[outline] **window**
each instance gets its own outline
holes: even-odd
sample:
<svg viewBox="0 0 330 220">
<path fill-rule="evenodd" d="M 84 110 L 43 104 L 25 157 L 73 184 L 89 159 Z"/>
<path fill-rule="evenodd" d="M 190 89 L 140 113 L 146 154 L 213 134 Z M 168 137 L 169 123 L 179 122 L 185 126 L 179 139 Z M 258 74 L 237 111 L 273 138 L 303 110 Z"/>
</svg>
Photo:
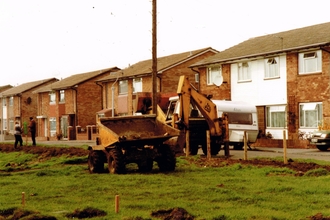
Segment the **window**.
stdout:
<svg viewBox="0 0 330 220">
<path fill-rule="evenodd" d="M 9 99 L 9 106 L 13 106 L 14 98 L 12 95 Z"/>
<path fill-rule="evenodd" d="M 7 119 L 3 119 L 3 130 L 7 130 Z"/>
<path fill-rule="evenodd" d="M 9 130 L 12 131 L 14 130 L 14 120 L 10 119 L 9 122 Z"/>
<path fill-rule="evenodd" d="M 270 78 L 279 77 L 279 64 L 278 57 L 275 57 L 271 58 L 265 59 L 265 78 Z"/>
<path fill-rule="evenodd" d="M 56 94 L 54 92 L 50 92 L 49 95 L 50 100 L 50 104 L 55 104 L 56 102 Z"/>
<path fill-rule="evenodd" d="M 228 117 L 228 123 L 231 124 L 242 124 L 251 125 L 253 124 L 253 120 L 252 115 L 251 113 L 239 113 L 229 112 L 227 113 Z"/>
<path fill-rule="evenodd" d="M 56 135 L 56 119 L 55 117 L 51 117 L 49 118 L 50 130 L 50 136 L 53 137 Z"/>
<path fill-rule="evenodd" d="M 119 94 L 127 94 L 128 92 L 128 80 L 123 80 L 119 81 Z"/>
<path fill-rule="evenodd" d="M 7 106 L 6 98 L 2 98 L 2 103 L 3 107 Z"/>
<path fill-rule="evenodd" d="M 250 66 L 248 62 L 244 62 L 242 63 L 238 63 L 238 79 L 239 83 L 241 81 L 250 81 L 251 79 L 251 75 Z"/>
<path fill-rule="evenodd" d="M 283 106 L 270 106 L 266 107 L 266 115 L 267 125 L 265 125 L 269 128 L 285 128 L 286 126 L 286 106 L 282 105 Z"/>
<path fill-rule="evenodd" d="M 299 107 L 300 112 L 299 113 L 299 118 L 300 128 L 317 128 L 318 126 L 321 122 L 323 117 L 322 104 L 323 103 L 301 103 Z"/>
<path fill-rule="evenodd" d="M 221 77 L 222 75 L 222 73 L 221 66 L 213 66 L 215 67 L 211 67 L 207 68 L 207 85 L 213 85 L 214 81 L 216 78 L 217 77 Z"/>
<path fill-rule="evenodd" d="M 142 78 L 134 78 L 133 81 L 133 93 L 140 92 L 142 92 Z"/>
<path fill-rule="evenodd" d="M 59 102 L 60 102 L 64 103 L 65 101 L 65 91 L 64 90 L 60 90 L 60 98 Z"/>
<path fill-rule="evenodd" d="M 322 54 L 320 50 L 316 51 L 302 53 L 299 53 L 299 74 L 313 73 L 322 71 Z"/>
</svg>

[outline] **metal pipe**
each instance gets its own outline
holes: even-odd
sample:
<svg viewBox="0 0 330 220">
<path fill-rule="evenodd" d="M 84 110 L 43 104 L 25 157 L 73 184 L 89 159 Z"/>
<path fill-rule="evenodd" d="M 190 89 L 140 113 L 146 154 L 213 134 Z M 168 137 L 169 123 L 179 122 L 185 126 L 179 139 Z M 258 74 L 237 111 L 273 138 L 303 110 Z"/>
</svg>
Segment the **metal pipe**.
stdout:
<svg viewBox="0 0 330 220">
<path fill-rule="evenodd" d="M 112 93 L 112 117 L 114 117 L 114 93 L 115 87 L 114 86 L 118 80 L 119 76 L 118 77 L 118 73 L 116 73 L 117 77 L 114 83 L 113 83 L 111 87 Z"/>
</svg>

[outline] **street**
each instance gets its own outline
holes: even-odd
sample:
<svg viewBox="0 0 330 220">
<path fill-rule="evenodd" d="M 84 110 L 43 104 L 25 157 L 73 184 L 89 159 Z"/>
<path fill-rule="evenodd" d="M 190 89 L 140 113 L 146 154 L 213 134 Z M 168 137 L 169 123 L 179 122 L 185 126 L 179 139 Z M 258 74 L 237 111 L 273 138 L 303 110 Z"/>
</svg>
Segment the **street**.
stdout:
<svg viewBox="0 0 330 220">
<path fill-rule="evenodd" d="M 326 161 L 330 161 L 330 151 L 321 151 L 315 148 L 316 149 L 302 149 L 290 148 L 288 149 L 287 150 L 287 159 L 310 159 Z M 247 159 L 251 158 L 264 157 L 268 157 L 273 158 L 278 157 L 282 157 L 284 156 L 284 152 L 283 148 L 274 148 L 256 147 L 252 147 L 252 149 L 248 149 L 247 152 Z M 244 159 L 244 150 L 236 150 L 230 149 L 229 154 L 230 152 L 230 158 L 235 159 Z M 224 151 L 222 148 L 221 150 L 217 156 L 224 156 Z"/>
</svg>

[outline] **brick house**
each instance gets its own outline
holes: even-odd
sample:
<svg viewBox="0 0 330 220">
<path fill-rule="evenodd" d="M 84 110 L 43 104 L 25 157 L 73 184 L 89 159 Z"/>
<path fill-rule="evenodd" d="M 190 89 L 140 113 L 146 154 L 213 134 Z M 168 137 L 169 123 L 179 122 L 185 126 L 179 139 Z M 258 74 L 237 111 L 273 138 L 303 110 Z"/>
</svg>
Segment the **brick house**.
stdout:
<svg viewBox="0 0 330 220">
<path fill-rule="evenodd" d="M 98 81 L 103 86 L 103 105 L 98 115 L 112 116 L 112 109 L 114 109 L 117 115 L 133 115 L 137 110 L 137 101 L 139 97 L 150 96 L 153 87 L 152 80 L 152 59 L 149 60 L 141 61 L 124 69 L 110 75 L 109 75 Z M 157 91 L 161 93 L 165 96 L 175 95 L 177 90 L 179 75 L 187 75 L 191 78 L 194 85 L 198 85 L 198 74 L 188 67 L 193 64 L 219 52 L 209 47 L 197 50 L 161 57 L 157 59 Z"/>
<path fill-rule="evenodd" d="M 59 81 L 42 88 L 36 91 L 35 92 L 38 97 L 38 107 L 37 111 L 38 129 L 37 138 L 40 140 L 54 140 L 58 138 L 61 138 L 69 140 L 90 140 L 91 138 L 88 133 L 88 127 L 96 124 L 96 112 L 100 110 L 102 101 L 101 94 L 101 86 L 95 83 L 96 81 L 110 74 L 111 72 L 120 70 L 116 67 L 84 73 L 72 75 Z"/>
<path fill-rule="evenodd" d="M 230 99 L 234 101 L 243 100 L 255 104 L 258 110 L 258 122 L 261 136 L 272 136 L 272 139 L 258 139 L 257 144 L 264 146 L 282 147 L 284 133 L 287 138 L 289 147 L 309 147 L 309 142 L 299 137 L 301 133 L 307 133 L 317 130 L 320 126 L 329 127 L 330 123 L 330 62 L 330 22 L 253 38 L 252 38 L 192 65 L 190 67 L 198 71 L 200 75 L 200 89 L 203 93 L 212 94 L 215 99 L 222 99 L 227 97 L 215 90 L 212 84 L 212 77 L 223 74 L 224 84 L 220 86 L 230 89 Z"/>
<path fill-rule="evenodd" d="M 38 105 L 37 100 L 37 95 L 32 92 L 59 80 L 55 78 L 45 79 L 26 83 L 7 89 L 0 93 L 2 114 L 1 123 L 1 129 L 5 135 L 4 139 L 14 139 L 13 134 L 15 121 L 18 121 L 21 126 L 29 122 L 29 117 L 35 117 L 37 114 L 37 109 Z"/>
</svg>

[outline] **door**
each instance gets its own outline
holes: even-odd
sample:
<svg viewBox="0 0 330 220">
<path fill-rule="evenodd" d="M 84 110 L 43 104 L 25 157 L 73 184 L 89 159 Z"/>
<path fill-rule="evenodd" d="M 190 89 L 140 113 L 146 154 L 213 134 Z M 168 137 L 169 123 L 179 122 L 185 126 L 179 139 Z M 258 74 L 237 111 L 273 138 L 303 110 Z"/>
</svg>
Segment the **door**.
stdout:
<svg viewBox="0 0 330 220">
<path fill-rule="evenodd" d="M 61 121 L 60 123 L 62 124 L 60 124 L 63 137 L 63 139 L 67 139 L 68 137 L 68 116 L 66 115 L 61 117 Z"/>
</svg>

